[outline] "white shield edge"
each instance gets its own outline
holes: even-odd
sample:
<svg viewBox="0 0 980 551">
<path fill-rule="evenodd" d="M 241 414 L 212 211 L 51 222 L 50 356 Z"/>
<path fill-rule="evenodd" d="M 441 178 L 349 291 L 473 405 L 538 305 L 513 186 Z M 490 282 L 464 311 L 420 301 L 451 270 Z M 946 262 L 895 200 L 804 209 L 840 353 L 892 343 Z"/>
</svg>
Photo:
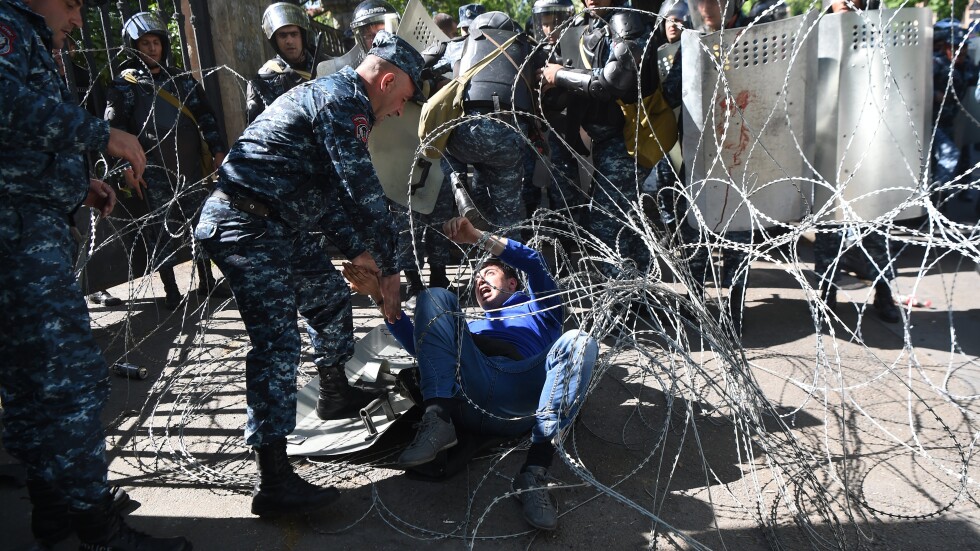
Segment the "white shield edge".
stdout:
<svg viewBox="0 0 980 551">
<path fill-rule="evenodd" d="M 931 129 L 932 62 L 931 57 L 932 34 L 931 11 L 926 8 L 903 8 L 826 15 L 820 23 L 818 110 L 815 164 L 821 183 L 815 189 L 814 211 L 822 221 L 845 221 L 872 220 L 890 213 L 890 220 L 902 220 L 922 216 L 926 210 L 921 203 Z M 884 44 L 870 42 L 876 28 L 886 33 Z M 894 211 L 916 197 L 920 199 L 918 204 Z"/>
<path fill-rule="evenodd" d="M 814 28 L 818 14 L 813 11 L 803 15 L 747 28 L 731 29 L 703 36 L 693 30 L 682 33 L 683 109 L 684 140 L 682 148 L 688 176 L 687 189 L 693 201 L 687 222 L 696 228 L 703 222 L 713 232 L 753 230 L 798 222 L 809 213 L 812 203 L 812 172 L 808 159 L 812 159 L 816 104 L 807 98 L 808 89 L 816 80 L 817 33 Z"/>
<path fill-rule="evenodd" d="M 357 67 L 363 59 L 365 55 L 359 46 L 355 45 L 352 49 L 343 55 L 338 57 L 326 60 L 318 64 L 316 70 L 316 76 L 321 77 L 328 76 L 338 71 L 344 67 L 349 66 L 353 68 Z"/>
<path fill-rule="evenodd" d="M 398 30 L 396 34 L 408 42 L 420 52 L 435 42 L 449 41 L 449 37 L 442 32 L 429 15 L 425 7 L 420 0 L 410 0 L 401 19 Z"/>
</svg>

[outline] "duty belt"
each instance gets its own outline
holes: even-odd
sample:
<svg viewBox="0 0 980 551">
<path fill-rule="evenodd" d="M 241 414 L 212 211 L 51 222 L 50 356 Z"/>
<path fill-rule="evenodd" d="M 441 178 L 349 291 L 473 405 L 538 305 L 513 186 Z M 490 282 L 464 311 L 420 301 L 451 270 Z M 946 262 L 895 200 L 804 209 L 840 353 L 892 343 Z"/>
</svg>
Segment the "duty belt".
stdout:
<svg viewBox="0 0 980 551">
<path fill-rule="evenodd" d="M 274 218 L 274 213 L 267 205 L 251 196 L 235 191 L 229 193 L 217 187 L 211 194 L 211 196 L 228 202 L 232 208 L 267 219 Z"/>
</svg>

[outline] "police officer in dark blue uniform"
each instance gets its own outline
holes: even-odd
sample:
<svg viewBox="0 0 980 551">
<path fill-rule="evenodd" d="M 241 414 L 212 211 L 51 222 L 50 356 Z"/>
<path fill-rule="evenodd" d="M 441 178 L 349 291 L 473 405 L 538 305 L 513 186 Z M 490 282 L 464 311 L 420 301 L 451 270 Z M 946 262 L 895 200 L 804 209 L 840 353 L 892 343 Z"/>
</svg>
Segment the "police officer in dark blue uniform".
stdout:
<svg viewBox="0 0 980 551">
<path fill-rule="evenodd" d="M 495 11 L 479 15 L 472 21 L 456 74 L 461 75 L 503 47 L 503 52 L 478 71 L 467 84 L 463 100 L 464 114 L 471 119 L 455 127 L 447 143 L 443 167 L 446 173 L 467 174 L 467 165 L 473 165 L 473 180 L 470 187 L 474 199 L 488 222 L 511 236 L 522 217 L 521 189 L 524 169 L 522 156 L 527 147 L 524 139 L 532 120 L 529 115 L 535 113 L 536 73 L 544 59 L 526 61 L 534 49 L 530 38 L 517 23 L 504 13 Z M 504 48 L 508 39 L 513 41 Z"/>
<path fill-rule="evenodd" d="M 407 100 L 421 100 L 420 74 L 423 59 L 406 41 L 382 31 L 363 62 L 355 69 L 347 66 L 334 74 L 297 86 L 276 100 L 244 132 L 221 167 L 216 191 L 206 202 L 194 234 L 228 278 L 252 345 L 246 360 L 247 444 L 255 449 L 259 476 L 253 495 L 252 513 L 264 516 L 317 509 L 337 497 L 336 489 L 317 487 L 300 479 L 288 462 L 285 437 L 294 429 L 296 410 L 296 372 L 300 357 L 297 308 L 308 323 L 321 383 L 317 413 L 324 419 L 347 415 L 365 405 L 364 397 L 349 387 L 342 369 L 355 350 L 349 289 L 314 233 L 321 231 L 354 263 L 379 274 L 387 318 L 395 320 L 400 312 L 399 277 L 395 262 L 395 225 L 366 147 L 373 125 L 401 112 Z"/>
<path fill-rule="evenodd" d="M 48 546 L 76 531 L 83 549 L 135 550 L 187 550 L 192 546 L 183 538 L 159 539 L 131 530 L 111 507 L 105 452 L 105 434 L 99 417 L 108 397 L 108 369 L 92 334 L 88 312 L 74 272 L 76 245 L 69 231 L 69 215 L 83 204 L 109 215 L 116 197 L 106 183 L 89 179 L 83 151 L 101 152 L 130 161 L 137 176 L 145 169 L 146 158 L 136 136 L 115 129 L 71 102 L 71 94 L 50 51 L 63 49 L 68 33 L 81 26 L 81 0 L 6 0 L 0 3 L 0 260 L 0 311 L 0 398 L 3 404 L 3 439 L 6 450 L 25 465 L 33 510 L 31 525 L 37 541 Z"/>
<path fill-rule="evenodd" d="M 315 76 L 316 59 L 313 52 L 308 48 L 310 31 L 309 17 L 303 8 L 295 4 L 287 2 L 278 2 L 269 6 L 263 14 L 262 29 L 277 55 L 262 66 L 255 77 L 249 81 L 247 91 L 247 122 L 251 123 L 260 113 L 278 97 L 293 87 L 309 80 Z"/>
<path fill-rule="evenodd" d="M 227 150 L 214 113 L 200 85 L 193 76 L 174 68 L 170 61 L 170 38 L 165 22 L 154 12 L 141 12 L 132 16 L 123 26 L 123 42 L 133 53 L 133 58 L 125 64 L 119 76 L 108 89 L 105 117 L 113 128 L 119 128 L 138 135 L 150 161 L 141 182 L 136 182 L 129 170 L 122 171 L 129 184 L 138 190 L 144 187 L 152 216 L 143 233 L 151 249 L 151 268 L 158 272 L 165 291 L 164 307 L 174 311 L 183 299 L 174 272 L 178 251 L 190 245 L 188 223 L 195 217 L 208 193 L 204 180 L 222 160 Z M 197 257 L 196 262 L 199 277 L 197 295 L 206 296 L 217 288 L 209 259 Z"/>
<path fill-rule="evenodd" d="M 583 128 L 592 140 L 592 152 L 596 173 L 592 187 L 591 231 L 612 248 L 621 247 L 620 255 L 634 261 L 638 270 L 645 270 L 650 262 L 649 252 L 637 235 L 624 225 L 624 221 L 643 214 L 638 202 L 638 183 L 645 180 L 651 170 L 638 164 L 628 153 L 624 137 L 625 119 L 617 100 L 632 104 L 637 101 L 638 82 L 641 78 L 643 94 L 651 94 L 660 81 L 655 65 L 655 47 L 645 48 L 652 35 L 654 18 L 635 12 L 616 9 L 620 0 L 587 0 L 586 5 L 591 10 L 562 35 L 560 45 L 563 59 L 548 64 L 541 73 L 546 87 L 554 86 L 569 94 L 568 115 L 564 135 L 566 142 L 577 145 L 579 151 L 586 151 L 578 135 L 579 128 Z M 605 265 L 604 270 L 610 275 L 619 275 L 621 266 Z"/>
</svg>

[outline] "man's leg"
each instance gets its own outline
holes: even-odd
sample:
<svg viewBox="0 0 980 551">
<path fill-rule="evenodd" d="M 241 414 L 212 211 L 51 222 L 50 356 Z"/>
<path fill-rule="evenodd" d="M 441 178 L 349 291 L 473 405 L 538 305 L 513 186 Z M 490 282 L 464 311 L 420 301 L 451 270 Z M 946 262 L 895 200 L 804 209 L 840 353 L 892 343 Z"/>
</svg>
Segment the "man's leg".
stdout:
<svg viewBox="0 0 980 551">
<path fill-rule="evenodd" d="M 0 398 L 4 407 L 4 445 L 11 455 L 25 463 L 35 516 L 60 517 L 60 526 L 73 525 L 84 547 L 99 544 L 127 550 L 143 544 L 150 549 L 184 549 L 190 545 L 184 538 L 160 539 L 133 532 L 111 508 L 104 435 L 100 415 L 108 397 L 108 370 L 92 334 L 87 309 L 73 270 L 75 247 L 63 217 L 55 213 L 7 209 L 0 214 L 0 261 L 9 268 L 0 273 L 0 307 L 5 312 L 0 322 L 0 354 L 6 359 L 0 363 Z M 34 533 L 37 540 L 50 544 L 67 535 L 63 529 L 55 533 Z"/>
<path fill-rule="evenodd" d="M 301 235 L 296 238 L 292 258 L 294 285 L 300 314 L 307 322 L 307 331 L 314 349 L 314 360 L 320 379 L 320 391 L 316 410 L 319 417 L 324 420 L 358 416 L 357 412 L 378 395 L 349 386 L 344 370 L 346 362 L 353 356 L 355 344 L 350 291 L 342 275 L 334 266 L 319 240 L 307 235 Z"/>
<path fill-rule="evenodd" d="M 551 530 L 557 526 L 557 511 L 547 491 L 547 472 L 551 465 L 555 449 L 553 442 L 560 429 L 566 426 L 574 419 L 584 400 L 598 354 L 598 346 L 595 340 L 586 333 L 579 330 L 570 330 L 562 335 L 550 349 L 546 361 L 547 377 L 542 388 L 534 425 L 532 429 L 531 444 L 525 463 L 513 481 L 512 485 L 523 505 L 524 516 L 528 523 L 537 528 Z"/>
<path fill-rule="evenodd" d="M 607 245 L 615 249 L 619 245 L 618 253 L 625 259 L 631 260 L 641 272 L 648 270 L 650 259 L 649 250 L 637 234 L 638 228 L 628 227 L 644 215 L 638 201 L 637 182 L 643 182 L 651 170 L 636 166 L 634 159 L 627 152 L 622 135 L 593 143 L 593 157 L 596 169 L 593 183 L 591 223 L 593 232 Z M 610 275 L 619 275 L 618 267 L 606 265 L 605 271 Z"/>
<path fill-rule="evenodd" d="M 286 454 L 286 437 L 296 426 L 296 371 L 298 367 L 301 343 L 298 329 L 296 291 L 293 278 L 294 234 L 280 224 L 232 209 L 227 202 L 211 197 L 205 204 L 195 235 L 224 274 L 233 292 L 252 347 L 246 358 L 246 443 L 255 449 L 259 475 L 253 494 L 252 512 L 260 517 L 317 510 L 339 496 L 334 487 L 321 488 L 305 482 L 293 471 Z"/>
</svg>

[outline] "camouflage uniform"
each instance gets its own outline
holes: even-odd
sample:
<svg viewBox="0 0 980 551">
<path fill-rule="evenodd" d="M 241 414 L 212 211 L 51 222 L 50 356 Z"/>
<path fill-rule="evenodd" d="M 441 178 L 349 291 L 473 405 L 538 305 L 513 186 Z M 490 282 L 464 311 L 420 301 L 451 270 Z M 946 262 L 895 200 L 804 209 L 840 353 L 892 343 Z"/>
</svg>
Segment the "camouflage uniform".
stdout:
<svg viewBox="0 0 980 551">
<path fill-rule="evenodd" d="M 960 110 L 960 102 L 965 96 L 968 87 L 977 83 L 977 67 L 968 58 L 961 63 L 953 64 L 943 50 L 933 54 L 934 95 L 933 100 L 933 113 L 936 130 L 932 155 L 933 169 L 932 185 L 939 186 L 947 184 L 956 178 L 961 159 L 961 152 L 953 140 L 955 120 Z M 947 94 L 947 86 L 951 87 Z"/>
<path fill-rule="evenodd" d="M 367 150 L 368 137 L 375 120 L 363 83 L 353 68 L 345 67 L 337 73 L 297 86 L 276 100 L 243 134 L 220 167 L 218 189 L 229 197 L 263 205 L 271 212 L 268 217 L 236 208 L 216 193 L 206 201 L 195 235 L 228 279 L 252 344 L 246 360 L 247 414 L 246 441 L 255 447 L 284 437 L 295 428 L 296 374 L 300 352 L 296 309 L 308 322 L 318 366 L 341 366 L 353 353 L 353 328 L 349 289 L 318 240 L 309 233 L 320 230 L 350 259 L 367 250 L 373 251 L 384 276 L 396 273 L 394 222 Z"/>
<path fill-rule="evenodd" d="M 89 184 L 83 151 L 105 151 L 109 136 L 109 125 L 70 102 L 71 95 L 50 53 L 51 34 L 42 17 L 30 11 L 20 0 L 9 0 L 0 4 L 0 191 L 0 299 L 0 357 L 0 397 L 4 410 L 4 446 L 10 454 L 24 463 L 29 475 L 61 490 L 75 509 L 90 509 L 108 497 L 104 433 L 99 417 L 108 395 L 108 370 L 91 332 L 89 315 L 72 266 L 77 248 L 69 232 L 68 217 L 85 200 Z"/>
<path fill-rule="evenodd" d="M 639 166 L 627 151 L 624 136 L 625 119 L 616 99 L 636 102 L 636 84 L 620 89 L 616 87 L 631 78 L 640 80 L 645 91 L 658 84 L 658 74 L 654 68 L 640 72 L 627 58 L 616 60 L 609 26 L 604 19 L 597 17 L 577 18 L 573 26 L 560 40 L 562 55 L 568 57 L 578 69 L 574 71 L 559 71 L 556 78 L 557 88 L 571 92 L 567 109 L 568 121 L 565 130 L 565 139 L 571 143 L 579 142 L 577 120 L 592 140 L 592 153 L 595 170 L 591 191 L 590 230 L 605 244 L 616 249 L 621 256 L 632 259 L 640 270 L 646 270 L 650 261 L 649 251 L 637 234 L 625 227 L 642 212 L 638 199 L 638 183 L 643 182 L 650 173 L 650 169 Z M 641 17 L 636 26 L 617 32 L 630 34 L 618 40 L 629 44 L 634 51 L 657 50 L 646 46 L 652 35 L 651 21 Z M 609 20 L 618 16 L 633 17 L 627 12 L 606 15 Z M 605 80 L 610 72 L 616 74 L 615 80 Z M 616 268 L 605 268 L 613 276 Z"/>
<path fill-rule="evenodd" d="M 176 251 L 190 241 L 184 229 L 185 225 L 195 217 L 206 196 L 201 143 L 202 136 L 212 155 L 227 151 L 213 111 L 197 81 L 189 74 L 171 75 L 166 66 L 155 75 L 135 61 L 134 67 L 124 70 L 121 77 L 113 81 L 107 93 L 106 119 L 112 128 L 118 128 L 138 136 L 149 160 L 143 177 L 147 184 L 145 192 L 152 216 L 148 229 L 150 245 L 153 249 L 152 268 L 171 267 L 176 263 Z M 159 90 L 169 93 L 194 116 L 196 123 L 160 95 Z"/>
<path fill-rule="evenodd" d="M 524 171 L 522 153 L 526 146 L 522 136 L 527 130 L 527 123 L 519 123 L 520 134 L 498 120 L 484 117 L 471 120 L 456 127 L 448 141 L 446 151 L 448 164 L 451 170 L 465 174 L 467 165 L 473 165 L 473 177 L 469 187 L 474 201 L 488 222 L 508 238 L 519 238 L 514 229 L 520 222 L 522 213 L 521 192 Z M 473 110 L 469 114 L 478 114 Z"/>
<path fill-rule="evenodd" d="M 844 244 L 844 234 L 852 234 L 855 230 L 863 233 L 863 229 L 839 227 L 830 232 L 818 232 L 815 237 L 814 246 L 815 271 L 820 279 L 820 287 L 825 288 L 838 280 L 839 272 L 853 272 L 859 278 L 873 281 L 890 282 L 896 277 L 886 236 L 877 232 L 869 233 L 859 240 L 855 238 Z"/>
<path fill-rule="evenodd" d="M 247 123 L 251 124 L 274 100 L 292 88 L 309 80 L 315 76 L 315 68 L 314 57 L 307 51 L 302 62 L 295 66 L 291 65 L 278 55 L 264 64 L 259 70 L 257 75 L 248 82 L 246 103 L 247 111 Z"/>
</svg>

